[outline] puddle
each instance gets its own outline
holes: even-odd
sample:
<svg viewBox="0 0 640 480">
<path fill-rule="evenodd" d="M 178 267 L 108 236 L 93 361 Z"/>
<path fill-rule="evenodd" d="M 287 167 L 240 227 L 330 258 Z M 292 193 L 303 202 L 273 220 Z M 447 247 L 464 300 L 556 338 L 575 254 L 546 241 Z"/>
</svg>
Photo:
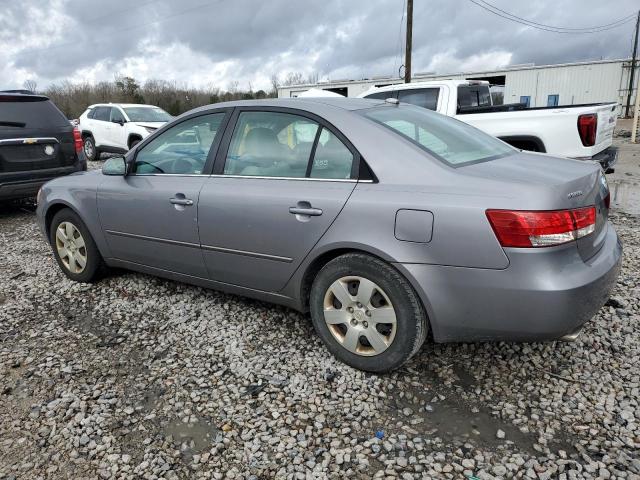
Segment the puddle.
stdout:
<svg viewBox="0 0 640 480">
<path fill-rule="evenodd" d="M 614 208 L 618 208 L 630 214 L 640 214 L 640 183 L 634 181 L 622 180 L 615 180 L 610 182 L 611 200 L 611 206 Z"/>
<path fill-rule="evenodd" d="M 172 420 L 163 428 L 165 436 L 172 436 L 175 443 L 187 443 L 191 452 L 199 452 L 211 446 L 217 434 L 221 432 L 214 424 L 200 418 L 194 423 L 186 423 L 179 420 Z"/>
</svg>

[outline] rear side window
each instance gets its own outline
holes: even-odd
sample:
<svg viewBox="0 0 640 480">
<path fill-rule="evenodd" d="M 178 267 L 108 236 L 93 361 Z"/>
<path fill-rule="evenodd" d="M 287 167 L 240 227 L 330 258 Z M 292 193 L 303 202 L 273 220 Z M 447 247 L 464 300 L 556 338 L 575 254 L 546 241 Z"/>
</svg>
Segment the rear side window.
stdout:
<svg viewBox="0 0 640 480">
<path fill-rule="evenodd" d="M 491 96 L 489 87 L 486 85 L 473 85 L 465 86 L 463 85 L 458 87 L 458 108 L 477 107 L 484 107 L 491 106 Z"/>
<path fill-rule="evenodd" d="M 224 174 L 233 175 L 302 178 L 306 176 L 307 168 L 319 125 L 306 117 L 286 113 L 270 112 L 243 112 L 239 115 L 225 164 Z"/>
<path fill-rule="evenodd" d="M 29 128 L 34 129 L 69 126 L 69 122 L 59 109 L 49 100 L 29 101 L 6 101 L 0 98 L 0 130 Z"/>
<path fill-rule="evenodd" d="M 350 150 L 332 133 L 328 130 L 323 128 L 320 134 L 311 166 L 310 174 L 310 178 L 340 179 L 350 179 L 351 173 L 354 157 Z"/>
<path fill-rule="evenodd" d="M 286 113 L 262 111 L 263 112 L 241 112 L 238 118 L 225 163 L 224 174 L 231 175 L 290 178 L 350 179 L 354 157 L 350 150 L 330 131 L 309 118 L 298 115 Z"/>
<path fill-rule="evenodd" d="M 399 90 L 398 95 L 398 100 L 402 102 L 408 103 L 432 110 L 437 110 L 437 105 L 440 88 L 420 88 L 418 89 Z"/>
<path fill-rule="evenodd" d="M 449 165 L 455 167 L 504 157 L 513 154 L 516 150 L 503 142 L 477 129 L 455 119 L 413 106 L 387 106 L 357 111 L 362 115 L 387 128 L 418 146 L 436 158 Z"/>
<path fill-rule="evenodd" d="M 371 99 L 376 99 L 385 100 L 388 98 L 395 98 L 395 92 L 393 91 L 386 91 L 382 92 L 379 92 L 373 93 L 364 97 L 364 98 Z"/>
</svg>

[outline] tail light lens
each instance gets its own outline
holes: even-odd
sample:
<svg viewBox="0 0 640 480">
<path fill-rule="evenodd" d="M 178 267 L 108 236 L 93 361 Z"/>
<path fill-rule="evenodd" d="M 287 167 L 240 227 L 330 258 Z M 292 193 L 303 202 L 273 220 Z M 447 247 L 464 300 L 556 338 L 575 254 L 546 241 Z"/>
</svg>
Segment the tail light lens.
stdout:
<svg viewBox="0 0 640 480">
<path fill-rule="evenodd" d="M 576 240 L 594 232 L 596 220 L 596 211 L 594 206 L 577 209 L 553 211 L 521 211 L 499 210 L 487 210 L 486 215 L 502 247 L 542 247 L 558 245 Z"/>
<path fill-rule="evenodd" d="M 75 149 L 76 153 L 78 153 L 82 150 L 83 146 L 83 143 L 80 131 L 79 131 L 78 127 L 74 127 L 73 132 Z"/>
<path fill-rule="evenodd" d="M 577 127 L 583 146 L 591 146 L 595 145 L 596 141 L 597 125 L 597 114 L 585 114 L 578 117 Z"/>
</svg>

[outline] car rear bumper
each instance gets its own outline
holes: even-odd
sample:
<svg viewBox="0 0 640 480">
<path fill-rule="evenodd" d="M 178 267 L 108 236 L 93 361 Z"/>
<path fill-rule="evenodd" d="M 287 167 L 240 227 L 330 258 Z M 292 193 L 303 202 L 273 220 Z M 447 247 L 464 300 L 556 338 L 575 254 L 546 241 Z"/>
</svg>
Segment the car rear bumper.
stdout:
<svg viewBox="0 0 640 480">
<path fill-rule="evenodd" d="M 35 197 L 40 187 L 45 183 L 55 178 L 88 169 L 84 156 L 79 157 L 75 164 L 71 166 L 51 169 L 27 171 L 11 173 L 0 173 L 0 200 L 8 200 Z"/>
<path fill-rule="evenodd" d="M 614 171 L 613 167 L 617 163 L 618 147 L 611 146 L 606 149 L 592 157 L 592 160 L 598 161 L 601 165 L 604 172 L 607 173 L 613 173 Z"/>
<path fill-rule="evenodd" d="M 559 338 L 575 332 L 603 306 L 615 284 L 620 266 L 622 247 L 613 226 L 608 223 L 605 244 L 600 251 L 586 262 L 582 260 L 575 245 L 548 248 L 543 252 L 539 249 L 508 249 L 510 264 L 505 270 L 497 270 L 414 264 L 397 264 L 398 268 L 408 277 L 422 298 L 430 318 L 434 339 L 441 342 L 456 341 L 533 341 Z"/>
</svg>

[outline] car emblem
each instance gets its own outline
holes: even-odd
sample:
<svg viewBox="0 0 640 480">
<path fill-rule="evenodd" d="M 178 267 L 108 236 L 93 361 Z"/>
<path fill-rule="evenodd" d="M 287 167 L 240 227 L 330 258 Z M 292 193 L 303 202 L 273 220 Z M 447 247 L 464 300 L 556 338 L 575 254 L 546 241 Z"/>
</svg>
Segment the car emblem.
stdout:
<svg viewBox="0 0 640 480">
<path fill-rule="evenodd" d="M 569 199 L 570 199 L 578 197 L 583 195 L 583 192 L 580 190 L 577 191 L 571 192 L 567 195 L 568 200 Z"/>
<path fill-rule="evenodd" d="M 44 151 L 46 155 L 51 155 L 53 154 L 55 150 L 53 146 L 49 145 L 47 145 L 44 147 Z"/>
</svg>

